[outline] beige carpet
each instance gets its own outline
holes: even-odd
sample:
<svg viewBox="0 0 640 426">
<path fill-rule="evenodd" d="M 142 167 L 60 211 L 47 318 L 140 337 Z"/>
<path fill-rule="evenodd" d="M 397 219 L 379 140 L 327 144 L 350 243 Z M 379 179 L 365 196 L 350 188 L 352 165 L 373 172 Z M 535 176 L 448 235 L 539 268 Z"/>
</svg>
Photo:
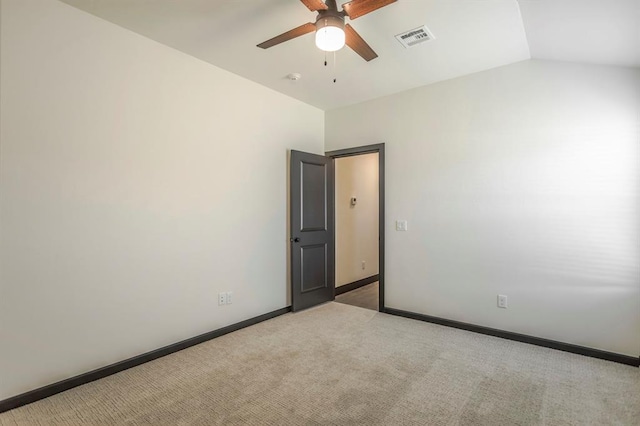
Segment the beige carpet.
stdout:
<svg viewBox="0 0 640 426">
<path fill-rule="evenodd" d="M 397 317 L 338 303 L 330 303 L 301 313 L 288 314 L 32 404 L 0 415 L 0 425 L 55 425 L 80 424 L 103 425 L 356 425 L 640 425 L 640 372 L 637 368 Z"/>
</svg>

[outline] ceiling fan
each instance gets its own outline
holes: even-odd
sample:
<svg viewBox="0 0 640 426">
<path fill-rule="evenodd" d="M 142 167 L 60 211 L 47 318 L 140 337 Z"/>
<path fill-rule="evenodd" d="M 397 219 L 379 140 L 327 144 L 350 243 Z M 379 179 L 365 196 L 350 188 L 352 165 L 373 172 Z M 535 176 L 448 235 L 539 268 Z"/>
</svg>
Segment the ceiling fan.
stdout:
<svg viewBox="0 0 640 426">
<path fill-rule="evenodd" d="M 257 45 L 257 47 L 265 49 L 311 32 L 316 32 L 315 42 L 318 48 L 328 52 L 339 50 L 346 44 L 364 59 L 370 61 L 378 56 L 375 52 L 349 24 L 345 24 L 345 16 L 352 20 L 398 1 L 396 0 L 353 0 L 342 5 L 342 11 L 337 10 L 336 0 L 299 0 L 310 10 L 319 13 L 314 24 L 310 22 L 286 32 Z"/>
</svg>

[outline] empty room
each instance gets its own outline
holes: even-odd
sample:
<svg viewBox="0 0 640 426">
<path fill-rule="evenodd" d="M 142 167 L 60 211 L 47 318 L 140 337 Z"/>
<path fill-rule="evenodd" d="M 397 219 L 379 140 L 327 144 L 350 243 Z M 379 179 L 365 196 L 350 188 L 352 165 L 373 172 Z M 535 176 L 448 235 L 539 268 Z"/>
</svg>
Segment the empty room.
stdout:
<svg viewBox="0 0 640 426">
<path fill-rule="evenodd" d="M 640 415 L 640 0 L 0 0 L 0 425 L 639 425 Z"/>
</svg>

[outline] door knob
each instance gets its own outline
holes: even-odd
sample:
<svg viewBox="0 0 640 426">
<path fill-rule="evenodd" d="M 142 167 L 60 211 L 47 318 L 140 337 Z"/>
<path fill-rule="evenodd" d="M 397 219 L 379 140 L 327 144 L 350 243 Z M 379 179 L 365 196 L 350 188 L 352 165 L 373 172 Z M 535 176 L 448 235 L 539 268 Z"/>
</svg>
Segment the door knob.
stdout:
<svg viewBox="0 0 640 426">
<path fill-rule="evenodd" d="M 295 238 L 291 240 L 296 243 L 300 242 L 300 238 L 298 237 Z"/>
</svg>

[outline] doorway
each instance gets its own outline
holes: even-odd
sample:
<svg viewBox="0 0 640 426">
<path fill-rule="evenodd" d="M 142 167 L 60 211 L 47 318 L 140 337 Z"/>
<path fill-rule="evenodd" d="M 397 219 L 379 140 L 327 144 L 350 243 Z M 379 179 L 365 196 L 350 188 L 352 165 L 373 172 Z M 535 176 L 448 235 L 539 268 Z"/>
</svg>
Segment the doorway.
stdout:
<svg viewBox="0 0 640 426">
<path fill-rule="evenodd" d="M 378 168 L 377 200 L 378 204 L 377 241 L 378 250 L 377 259 L 378 276 L 369 276 L 364 279 L 372 280 L 377 278 L 378 286 L 378 310 L 384 312 L 384 144 L 373 145 L 328 152 L 324 156 L 300 151 L 291 150 L 290 161 L 290 193 L 289 197 L 290 207 L 291 308 L 294 312 L 334 300 L 336 296 L 335 240 L 334 175 L 334 166 L 337 159 L 373 153 L 377 154 Z M 359 280 L 348 284 L 356 286 L 363 283 Z M 373 235 L 373 245 L 377 236 Z M 369 259 L 370 265 L 376 262 Z M 337 292 L 344 292 L 345 287 Z"/>
<path fill-rule="evenodd" d="M 324 155 L 333 159 L 334 169 L 335 200 L 334 204 L 335 242 L 335 301 L 372 310 L 384 311 L 384 143 L 348 149 L 328 152 Z"/>
<path fill-rule="evenodd" d="M 347 304 L 373 310 L 378 310 L 378 268 L 379 258 L 378 193 L 379 187 L 378 166 L 378 152 L 334 158 L 334 177 L 335 187 L 334 191 L 335 225 L 335 272 L 336 302 Z"/>
</svg>

